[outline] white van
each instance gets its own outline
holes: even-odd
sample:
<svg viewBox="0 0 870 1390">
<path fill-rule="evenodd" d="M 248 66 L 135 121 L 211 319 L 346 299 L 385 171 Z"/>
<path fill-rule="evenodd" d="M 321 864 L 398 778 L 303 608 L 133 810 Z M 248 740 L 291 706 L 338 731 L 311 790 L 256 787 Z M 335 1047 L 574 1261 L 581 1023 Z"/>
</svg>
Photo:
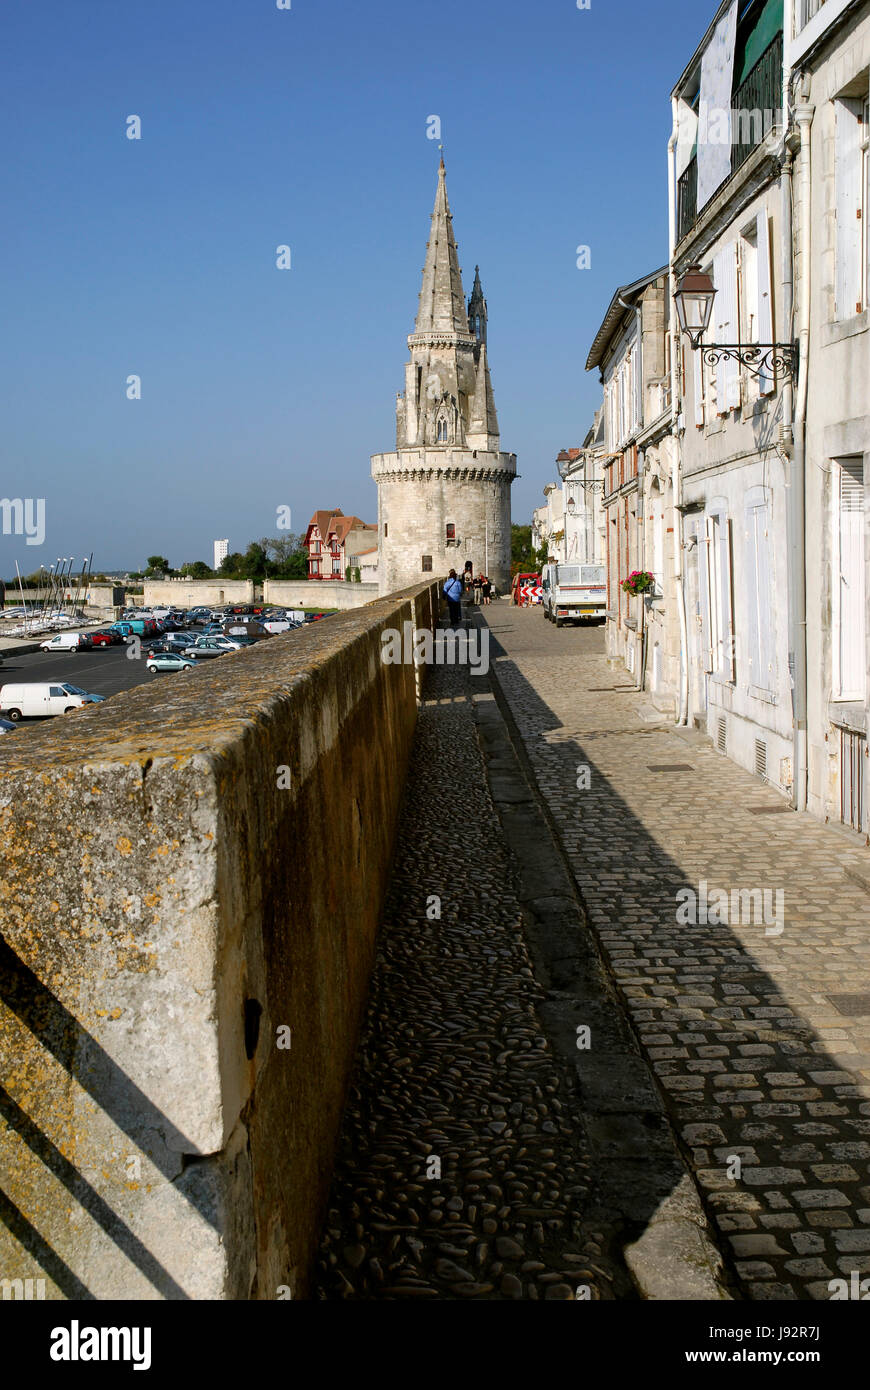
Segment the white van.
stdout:
<svg viewBox="0 0 870 1390">
<path fill-rule="evenodd" d="M 92 645 L 91 637 L 86 634 L 68 631 L 56 635 L 40 643 L 39 648 L 43 651 L 65 651 L 72 652 L 90 649 Z"/>
<path fill-rule="evenodd" d="M 13 722 L 25 717 L 43 717 L 64 713 L 94 702 L 95 698 L 76 686 L 66 683 L 46 683 L 3 684 L 0 688 L 0 712 Z"/>
<path fill-rule="evenodd" d="M 545 618 L 561 628 L 566 621 L 576 622 L 591 619 L 604 619 L 606 610 L 606 566 L 596 564 L 564 564 L 552 562 L 545 566 L 543 574 L 543 605 Z"/>
</svg>

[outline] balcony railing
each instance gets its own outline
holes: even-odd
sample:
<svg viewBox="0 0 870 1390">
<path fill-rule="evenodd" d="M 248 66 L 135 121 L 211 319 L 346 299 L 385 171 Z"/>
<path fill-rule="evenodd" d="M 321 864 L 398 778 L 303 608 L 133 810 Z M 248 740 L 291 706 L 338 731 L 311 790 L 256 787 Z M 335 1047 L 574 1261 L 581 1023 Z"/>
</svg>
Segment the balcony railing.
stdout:
<svg viewBox="0 0 870 1390">
<path fill-rule="evenodd" d="M 729 178 L 735 173 L 781 119 L 783 38 L 780 31 L 732 95 L 731 120 L 731 164 Z M 695 155 L 678 181 L 677 233 L 679 241 L 689 232 L 697 219 L 697 159 Z M 816 0 L 806 0 L 810 4 Z"/>
</svg>

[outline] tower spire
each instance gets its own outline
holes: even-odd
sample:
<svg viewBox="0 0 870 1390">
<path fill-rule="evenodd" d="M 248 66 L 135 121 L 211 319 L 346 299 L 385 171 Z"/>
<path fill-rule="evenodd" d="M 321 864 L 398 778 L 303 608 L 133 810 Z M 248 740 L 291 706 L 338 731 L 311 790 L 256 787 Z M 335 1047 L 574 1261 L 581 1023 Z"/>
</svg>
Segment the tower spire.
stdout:
<svg viewBox="0 0 870 1390">
<path fill-rule="evenodd" d="M 474 333 L 479 343 L 485 345 L 487 336 L 487 307 L 481 284 L 479 272 L 479 266 L 475 266 L 475 277 L 471 296 L 468 302 L 468 320 L 469 330 Z"/>
<path fill-rule="evenodd" d="M 446 186 L 446 172 L 442 150 L 438 173 L 438 182 L 424 269 L 415 332 L 469 332 L 463 287 Z"/>
</svg>

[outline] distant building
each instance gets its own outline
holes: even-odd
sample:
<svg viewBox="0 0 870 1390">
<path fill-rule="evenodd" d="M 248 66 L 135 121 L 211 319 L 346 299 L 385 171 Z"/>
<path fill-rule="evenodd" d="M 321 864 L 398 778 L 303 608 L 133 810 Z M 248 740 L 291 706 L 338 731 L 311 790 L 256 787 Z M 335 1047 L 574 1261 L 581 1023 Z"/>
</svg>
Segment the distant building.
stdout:
<svg viewBox="0 0 870 1390">
<path fill-rule="evenodd" d="M 218 570 L 228 553 L 229 543 L 228 538 L 217 539 L 213 542 L 214 556 L 214 569 Z"/>
<path fill-rule="evenodd" d="M 442 159 L 414 333 L 407 339 L 411 355 L 405 366 L 405 390 L 396 401 L 396 450 L 372 456 L 372 474 L 378 486 L 380 538 L 379 587 L 384 594 L 472 563 L 476 572 L 485 569 L 502 591 L 510 586 L 510 488 L 516 473 L 516 455 L 502 452 L 488 361 L 486 303 L 477 272 L 470 300 L 465 300 Z"/>
<path fill-rule="evenodd" d="M 308 580 L 344 580 L 347 576 L 347 567 L 358 566 L 357 557 L 360 551 L 366 551 L 377 538 L 377 526 L 363 521 L 355 516 L 345 516 L 340 509 L 323 509 L 315 512 L 306 530 L 305 543 L 309 553 Z"/>
</svg>

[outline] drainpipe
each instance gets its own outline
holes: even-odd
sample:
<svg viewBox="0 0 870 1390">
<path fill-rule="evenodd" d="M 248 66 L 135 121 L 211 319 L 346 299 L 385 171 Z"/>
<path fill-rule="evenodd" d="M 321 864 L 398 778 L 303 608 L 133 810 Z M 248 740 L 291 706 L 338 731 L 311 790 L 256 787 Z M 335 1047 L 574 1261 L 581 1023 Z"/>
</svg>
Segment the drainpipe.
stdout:
<svg viewBox="0 0 870 1390">
<path fill-rule="evenodd" d="M 674 262 L 676 239 L 676 155 L 679 121 L 677 98 L 672 97 L 672 132 L 668 145 L 669 225 L 669 321 L 671 344 L 671 428 L 672 450 L 671 480 L 672 492 L 672 528 L 674 551 L 674 570 L 680 637 L 680 681 L 678 725 L 687 725 L 689 716 L 688 636 L 682 558 L 681 473 L 680 468 L 681 442 L 678 429 L 680 396 L 677 362 L 680 339 L 675 307 L 676 276 Z"/>
<path fill-rule="evenodd" d="M 791 525 L 790 542 L 790 664 L 792 675 L 793 733 L 793 808 L 805 812 L 807 805 L 808 760 L 807 751 L 807 637 L 806 576 L 806 421 L 808 390 L 808 361 L 811 296 L 811 161 L 810 138 L 815 106 L 804 102 L 795 106 L 794 115 L 800 134 L 800 148 L 798 158 L 798 179 L 800 194 L 800 265 L 801 273 L 798 319 L 799 370 L 794 414 L 792 462 L 789 495 Z"/>
</svg>

